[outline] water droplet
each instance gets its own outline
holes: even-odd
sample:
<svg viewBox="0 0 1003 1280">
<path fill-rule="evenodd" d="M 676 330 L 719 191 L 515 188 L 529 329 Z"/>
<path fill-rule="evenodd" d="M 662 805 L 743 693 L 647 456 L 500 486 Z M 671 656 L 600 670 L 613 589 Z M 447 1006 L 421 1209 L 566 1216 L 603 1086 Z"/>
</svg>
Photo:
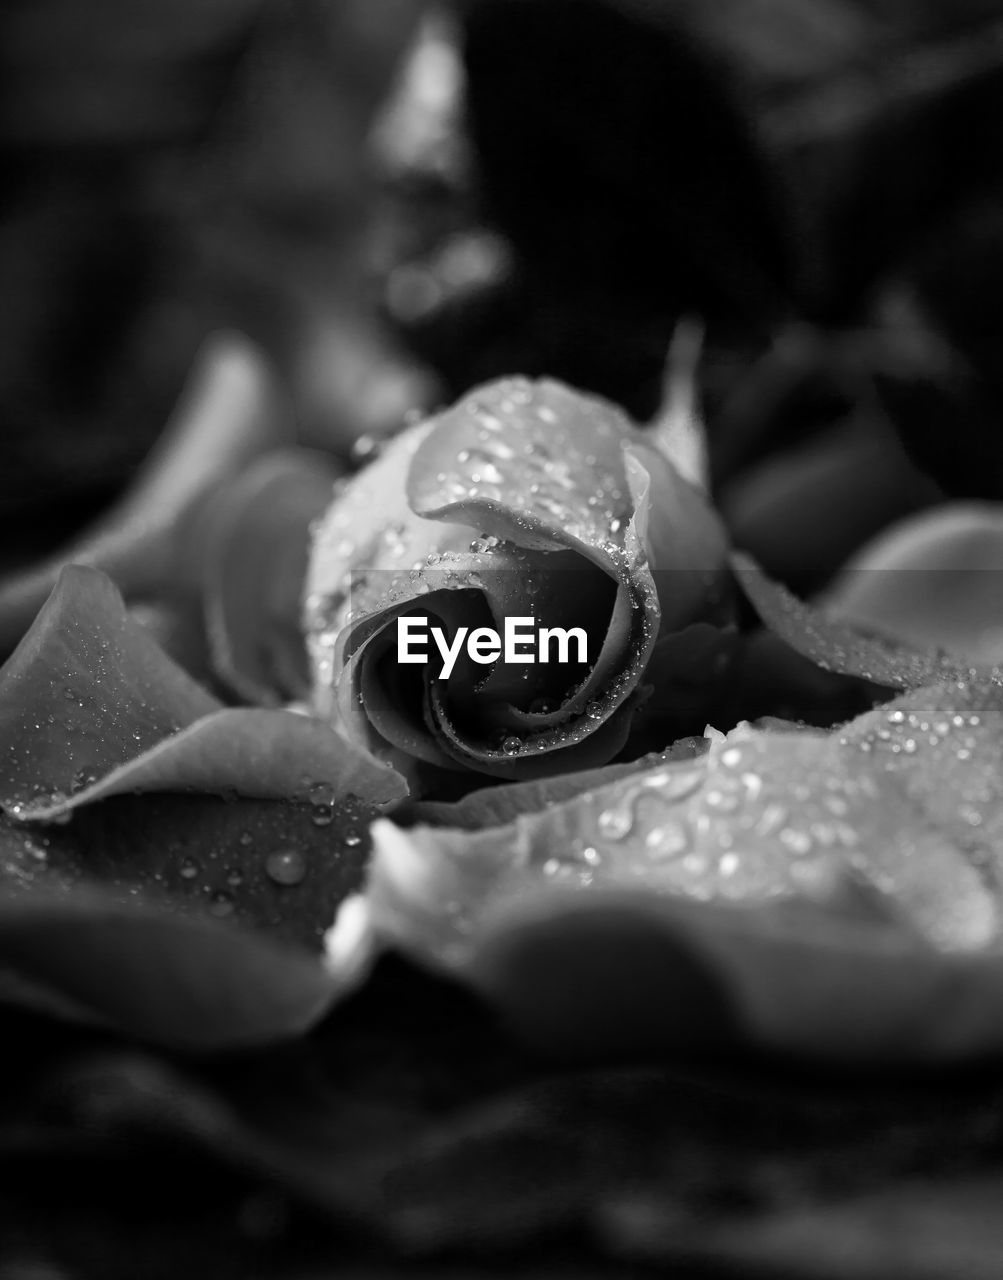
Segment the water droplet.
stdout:
<svg viewBox="0 0 1003 1280">
<path fill-rule="evenodd" d="M 720 790 L 715 788 L 708 791 L 705 798 L 708 807 L 723 812 L 732 812 L 739 807 L 739 797 L 733 792 Z"/>
<path fill-rule="evenodd" d="M 265 864 L 266 873 L 275 883 L 284 887 L 296 886 L 302 882 L 306 875 L 307 867 L 305 858 L 299 850 L 290 848 L 275 851 L 268 855 Z"/>
<path fill-rule="evenodd" d="M 682 769 L 670 766 L 656 771 L 643 777 L 640 785 L 646 789 L 657 790 L 660 796 L 667 800 L 677 800 L 684 799 L 702 785 L 706 775 L 702 770 Z"/>
<path fill-rule="evenodd" d="M 771 835 L 781 828 L 788 818 L 788 811 L 782 804 L 772 803 L 766 806 L 755 828 L 760 835 Z"/>
<path fill-rule="evenodd" d="M 331 825 L 334 819 L 334 811 L 331 805 L 314 805 L 311 814 L 311 820 L 313 824 L 318 827 L 325 827 Z"/>
<path fill-rule="evenodd" d="M 808 853 L 812 846 L 812 839 L 807 833 L 788 827 L 780 831 L 778 838 L 783 845 L 791 852 L 800 855 Z"/>
<path fill-rule="evenodd" d="M 200 869 L 198 864 L 192 857 L 185 857 L 182 861 L 179 868 L 179 873 L 182 878 L 187 880 L 191 880 L 197 877 Z"/>
<path fill-rule="evenodd" d="M 741 749 L 737 747 L 730 747 L 723 751 L 720 758 L 723 765 L 730 768 L 734 768 L 740 765 L 743 757 Z"/>
<path fill-rule="evenodd" d="M 94 784 L 97 780 L 97 772 L 92 766 L 83 766 L 74 775 L 70 788 L 71 794 L 77 793 Z"/>
<path fill-rule="evenodd" d="M 604 810 L 599 814 L 597 822 L 598 828 L 601 834 L 611 840 L 619 840 L 625 837 L 632 829 L 634 816 L 628 802 L 621 806 Z"/>
<path fill-rule="evenodd" d="M 671 822 L 658 825 L 650 830 L 645 839 L 645 846 L 650 855 L 656 858 L 671 857 L 686 850 L 690 842 L 690 833 L 682 823 Z"/>
<path fill-rule="evenodd" d="M 721 856 L 718 866 L 719 873 L 725 877 L 730 877 L 738 870 L 740 863 L 739 855 L 733 852 L 729 852 Z"/>
<path fill-rule="evenodd" d="M 209 910 L 212 915 L 218 918 L 226 917 L 233 913 L 234 909 L 234 904 L 229 895 L 221 891 L 213 894 L 210 900 Z"/>
<path fill-rule="evenodd" d="M 344 837 L 344 844 L 348 847 L 353 848 L 358 846 L 361 842 L 362 837 L 356 830 L 352 829 L 347 831 Z"/>
<path fill-rule="evenodd" d="M 501 749 L 504 754 L 510 756 L 516 755 L 520 752 L 522 745 L 522 741 L 517 735 L 507 735 L 501 743 Z"/>
<path fill-rule="evenodd" d="M 368 462 L 375 458 L 380 451 L 380 443 L 373 437 L 362 433 L 355 439 L 351 447 L 350 454 L 351 460 L 358 465 Z"/>
<path fill-rule="evenodd" d="M 226 878 L 227 883 L 233 887 L 238 887 L 243 883 L 244 877 L 240 869 L 234 868 L 227 871 Z"/>
</svg>

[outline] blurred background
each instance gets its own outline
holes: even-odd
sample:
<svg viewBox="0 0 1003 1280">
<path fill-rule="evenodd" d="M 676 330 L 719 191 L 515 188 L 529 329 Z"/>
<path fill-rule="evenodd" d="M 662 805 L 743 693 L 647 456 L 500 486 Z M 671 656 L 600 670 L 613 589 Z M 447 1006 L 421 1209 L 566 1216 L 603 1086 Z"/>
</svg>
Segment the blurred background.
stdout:
<svg viewBox="0 0 1003 1280">
<path fill-rule="evenodd" d="M 158 435 L 207 334 L 239 328 L 267 352 L 292 396 L 299 438 L 357 465 L 415 409 L 428 409 L 499 373 L 549 374 L 615 399 L 643 422 L 658 412 L 667 350 L 681 320 L 704 333 L 696 377 L 710 436 L 714 491 L 738 539 L 796 587 L 814 589 L 864 540 L 895 517 L 953 496 L 999 497 L 1003 491 L 999 347 L 1003 274 L 1003 17 L 992 0 L 520 0 L 64 0 L 6 0 L 0 12 L 0 561 L 10 568 L 56 546 L 121 491 Z"/>
</svg>

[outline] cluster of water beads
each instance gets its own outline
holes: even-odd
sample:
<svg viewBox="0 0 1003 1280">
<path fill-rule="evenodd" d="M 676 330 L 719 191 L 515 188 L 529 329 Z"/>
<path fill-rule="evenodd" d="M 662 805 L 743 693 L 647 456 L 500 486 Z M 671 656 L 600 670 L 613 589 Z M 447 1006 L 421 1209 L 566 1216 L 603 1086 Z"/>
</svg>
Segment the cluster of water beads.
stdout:
<svg viewBox="0 0 1003 1280">
<path fill-rule="evenodd" d="M 893 776 L 920 810 L 972 856 L 973 864 L 995 868 L 990 878 L 995 891 L 1003 871 L 1003 698 L 992 683 L 957 681 L 945 686 L 917 691 L 870 715 L 858 726 L 849 726 L 842 740 L 868 755 L 874 766 Z"/>
<path fill-rule="evenodd" d="M 420 509 L 434 509 L 443 505 L 484 501 L 503 504 L 512 511 L 542 522 L 545 527 L 560 529 L 564 535 L 594 545 L 620 530 L 631 510 L 624 502 L 624 481 L 618 446 L 630 428 L 606 405 L 597 416 L 591 399 L 520 379 L 507 379 L 482 390 L 445 415 L 462 414 L 466 432 L 472 431 L 473 441 L 457 452 L 455 467 L 438 473 L 421 490 Z M 580 433 L 572 430 L 573 419 L 583 415 L 591 418 L 590 431 L 605 448 L 605 463 L 595 453 L 581 454 Z M 546 401 L 555 398 L 563 402 L 561 414 Z"/>
<path fill-rule="evenodd" d="M 210 914 L 219 917 L 231 915 L 238 905 L 229 890 L 237 890 L 263 874 L 269 882 L 282 889 L 294 888 L 306 882 L 310 868 L 306 852 L 294 845 L 278 846 L 270 845 L 260 853 L 255 850 L 256 839 L 250 830 L 243 830 L 236 839 L 239 851 L 236 859 L 220 871 L 212 866 L 213 859 L 205 866 L 191 854 L 184 854 L 177 864 L 177 873 L 181 880 L 199 889 L 208 901 Z M 317 826 L 329 826 L 337 815 L 347 823 L 340 832 L 339 845 L 347 849 L 357 848 L 363 842 L 367 811 L 361 801 L 351 795 L 344 797 L 335 807 L 333 790 L 330 784 L 303 775 L 300 799 L 309 799 L 311 821 Z M 221 876 L 227 888 L 218 887 Z"/>
<path fill-rule="evenodd" d="M 823 669 L 854 675 L 891 688 L 916 689 L 959 682 L 971 682 L 984 687 L 1003 683 L 1003 668 L 976 668 L 958 656 L 938 648 L 917 650 L 891 638 L 861 630 L 803 602 L 781 585 L 768 579 L 749 557 L 739 554 L 732 558 L 736 576 L 765 624 L 776 634 Z"/>
<path fill-rule="evenodd" d="M 748 731 L 739 731 L 736 739 L 712 747 L 709 757 L 647 769 L 612 786 L 608 800 L 588 794 L 578 799 L 580 837 L 568 841 L 560 854 L 549 853 L 541 865 L 546 878 L 581 878 L 582 848 L 591 850 L 586 884 L 601 878 L 611 884 L 644 880 L 647 887 L 684 896 L 754 901 L 823 887 L 833 879 L 827 868 L 833 858 L 852 859 L 860 838 L 851 816 L 858 790 L 853 782 L 835 775 L 808 784 L 789 783 L 771 763 L 769 747 Z"/>
<path fill-rule="evenodd" d="M 50 839 L 42 832 L 18 833 L 17 843 L 5 844 L 3 851 L 3 859 L 0 867 L 8 885 L 24 887 L 36 881 L 41 873 L 48 872 L 50 868 L 49 851 Z"/>
<path fill-rule="evenodd" d="M 549 879 L 558 881 L 573 880 L 583 887 L 590 886 L 594 882 L 596 870 L 602 865 L 602 855 L 596 848 L 581 841 L 576 841 L 560 856 L 551 856 L 542 863 L 542 872 Z"/>
<path fill-rule="evenodd" d="M 304 882 L 309 870 L 307 858 L 301 850 L 291 846 L 269 849 L 260 861 L 260 868 L 271 882 L 282 888 L 296 887 Z M 207 881 L 200 887 L 208 899 L 211 913 L 218 916 L 228 915 L 236 908 L 235 900 L 226 890 L 214 887 L 211 881 L 216 876 L 206 871 Z M 224 870 L 223 878 L 229 889 L 238 889 L 245 885 L 257 864 L 249 864 L 246 859 L 239 865 L 231 865 Z M 204 869 L 199 861 L 187 854 L 178 865 L 178 874 L 186 883 L 193 884 L 203 876 Z"/>
</svg>

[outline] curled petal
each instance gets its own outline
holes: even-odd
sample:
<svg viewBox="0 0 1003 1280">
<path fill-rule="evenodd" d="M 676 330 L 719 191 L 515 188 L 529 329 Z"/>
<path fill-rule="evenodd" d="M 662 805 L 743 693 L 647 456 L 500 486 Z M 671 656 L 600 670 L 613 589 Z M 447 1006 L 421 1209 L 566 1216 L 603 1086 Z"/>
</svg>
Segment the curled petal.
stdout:
<svg viewBox="0 0 1003 1280">
<path fill-rule="evenodd" d="M 311 680 L 301 621 L 301 601 L 307 566 L 310 526 L 325 511 L 338 470 L 328 456 L 305 450 L 275 451 L 209 496 L 194 527 L 197 537 L 185 539 L 184 555 L 200 585 L 213 670 L 236 695 L 251 703 L 272 706 L 307 697 Z"/>
<path fill-rule="evenodd" d="M 161 651 L 145 628 L 131 620 L 112 582 L 97 571 L 75 566 L 64 570 L 55 591 L 26 637 L 0 673 L 0 802 L 17 817 L 54 819 L 84 803 L 126 790 L 198 791 L 281 799 L 305 794 L 316 784 L 337 795 L 354 794 L 380 806 L 404 797 L 403 780 L 337 736 L 327 724 L 292 712 L 224 708 Z"/>
<path fill-rule="evenodd" d="M 1003 661 L 1003 505 L 985 503 L 947 505 L 900 522 L 860 550 L 843 569 L 825 593 L 826 603 L 833 615 L 860 628 L 884 632 L 917 649 L 942 649 L 976 665 L 991 666 Z"/>
<path fill-rule="evenodd" d="M 893 636 L 855 625 L 827 610 L 801 601 L 780 584 L 769 579 L 750 556 L 735 553 L 731 559 L 738 582 L 766 626 L 781 639 L 823 669 L 857 677 L 892 688 L 918 688 L 925 685 L 968 679 L 995 680 L 1000 675 L 996 666 L 980 668 L 960 657 L 932 647 L 917 648 Z"/>
</svg>

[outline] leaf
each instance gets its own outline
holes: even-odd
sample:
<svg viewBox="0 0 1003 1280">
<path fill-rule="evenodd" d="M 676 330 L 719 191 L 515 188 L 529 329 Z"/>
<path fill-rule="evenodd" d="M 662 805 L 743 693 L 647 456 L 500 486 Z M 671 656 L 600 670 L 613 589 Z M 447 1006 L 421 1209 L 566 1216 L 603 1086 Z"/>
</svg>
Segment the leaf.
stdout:
<svg viewBox="0 0 1003 1280">
<path fill-rule="evenodd" d="M 387 758 L 518 779 L 603 764 L 622 748 L 641 697 L 639 682 L 660 629 L 680 628 L 703 610 L 723 609 L 724 533 L 705 499 L 610 406 L 554 383 L 509 379 L 480 388 L 457 406 L 406 433 L 338 496 L 317 535 L 308 580 L 309 642 L 315 670 L 314 704 L 322 715 L 338 715 L 349 737 Z M 499 627 L 503 618 L 533 616 L 538 626 L 584 626 L 593 652 L 585 668 L 559 663 L 531 668 L 498 661 L 486 672 L 463 660 L 446 680 L 399 668 L 391 652 L 395 619 L 420 607 L 451 634 L 462 625 Z"/>
<path fill-rule="evenodd" d="M 736 578 L 765 625 L 789 645 L 824 669 L 859 677 L 888 687 L 911 688 L 966 679 L 998 680 L 998 668 L 979 668 L 957 657 L 933 649 L 919 650 L 893 638 L 866 631 L 799 600 L 781 585 L 769 579 L 749 556 L 737 552 L 731 559 Z"/>
<path fill-rule="evenodd" d="M 1001 906 L 994 888 L 1003 821 L 1003 698 L 995 685 L 921 689 L 858 719 L 840 733 L 760 731 L 740 726 L 700 758 L 633 773 L 479 833 L 420 827 L 404 832 L 386 819 L 374 824 L 374 856 L 364 902 L 374 936 L 483 990 L 530 1039 L 554 1052 L 621 1053 L 735 1038 L 840 1060 L 955 1058 L 999 1049 Z"/>
</svg>

